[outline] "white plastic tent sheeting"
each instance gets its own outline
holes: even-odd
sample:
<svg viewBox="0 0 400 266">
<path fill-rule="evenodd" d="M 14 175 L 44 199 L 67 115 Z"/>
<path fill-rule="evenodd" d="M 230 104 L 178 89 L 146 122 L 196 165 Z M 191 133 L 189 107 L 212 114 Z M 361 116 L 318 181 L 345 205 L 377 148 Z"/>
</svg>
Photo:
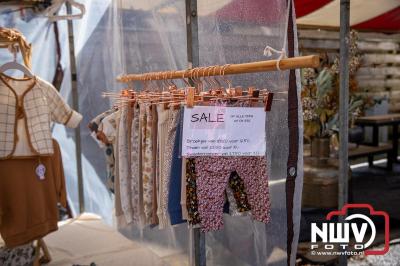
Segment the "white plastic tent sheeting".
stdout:
<svg viewBox="0 0 400 266">
<path fill-rule="evenodd" d="M 110 225 L 113 220 L 113 207 L 112 196 L 105 187 L 105 162 L 103 154 L 91 137 L 86 125 L 93 117 L 109 108 L 112 103 L 100 96 L 103 91 L 118 91 L 123 85 L 115 83 L 115 77 L 122 73 L 136 73 L 187 68 L 185 0 L 131 0 L 127 6 L 126 1 L 92 0 L 83 2 L 86 6 L 87 12 L 83 20 L 74 22 L 78 77 L 80 111 L 84 116 L 81 127 L 85 206 L 86 211 L 97 213 Z M 271 199 L 271 222 L 267 225 L 253 221 L 248 217 L 224 217 L 225 226 L 223 230 L 206 234 L 207 264 L 215 265 L 286 265 L 286 239 L 287 235 L 285 183 L 288 154 L 288 106 L 287 101 L 288 71 L 241 75 L 230 78 L 236 86 L 255 86 L 277 92 L 276 97 L 281 101 L 274 101 L 272 111 L 267 114 L 267 152 Z M 264 16 L 272 19 L 265 25 L 265 17 L 252 19 L 251 23 L 244 20 L 228 20 L 219 15 L 218 10 L 228 6 L 231 1 L 219 0 L 202 0 L 198 10 L 199 20 L 200 66 L 266 60 L 262 53 L 267 44 L 280 50 L 284 43 L 287 16 L 286 1 L 276 0 L 268 1 L 270 8 Z M 53 78 L 55 66 L 55 45 L 52 25 L 44 18 L 35 18 L 27 10 L 22 18 L 20 12 L 6 13 L 0 13 L 0 26 L 19 28 L 33 45 L 33 72 L 49 81 Z M 188 227 L 184 224 L 162 230 L 146 228 L 142 231 L 132 225 L 120 229 L 127 237 L 144 242 L 148 245 L 167 247 L 188 255 L 189 237 Z M 56 124 L 53 131 L 55 137 L 61 143 L 69 200 L 75 214 L 79 208 L 78 201 L 74 136 L 74 132 Z M 294 264 L 300 223 L 300 203 L 302 183 L 302 113 L 299 109 L 299 150 L 294 209 L 294 237 L 291 260 Z M 62 64 L 66 70 L 61 92 L 64 97 L 71 101 L 67 34 L 66 21 L 59 22 L 62 47 Z M 241 11 L 247 8 L 256 8 L 241 0 L 241 9 L 230 9 L 230 17 L 240 17 Z M 12 57 L 1 51 L 0 62 Z M 210 13 L 210 6 L 214 6 L 217 11 Z M 299 71 L 296 71 L 299 92 Z M 183 266 L 188 261 L 182 261 Z"/>
</svg>

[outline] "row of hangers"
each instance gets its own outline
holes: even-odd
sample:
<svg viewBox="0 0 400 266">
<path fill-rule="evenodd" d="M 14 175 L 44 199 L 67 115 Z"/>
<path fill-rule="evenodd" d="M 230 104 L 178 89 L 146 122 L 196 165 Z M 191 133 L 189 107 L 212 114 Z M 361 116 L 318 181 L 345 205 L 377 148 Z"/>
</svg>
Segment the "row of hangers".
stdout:
<svg viewBox="0 0 400 266">
<path fill-rule="evenodd" d="M 185 85 L 182 89 L 172 81 L 173 77 L 176 71 L 166 71 L 143 74 L 139 80 L 143 86 L 142 91 L 137 91 L 133 88 L 126 88 L 118 93 L 108 92 L 103 92 L 103 97 L 108 97 L 113 99 L 116 108 L 120 107 L 127 103 L 139 102 L 140 103 L 151 103 L 164 104 L 164 108 L 174 107 L 177 108 L 183 104 L 190 108 L 197 104 L 222 100 L 239 101 L 249 101 L 252 106 L 264 106 L 265 111 L 270 111 L 272 104 L 274 94 L 266 89 L 259 89 L 252 87 L 245 89 L 239 86 L 235 87 L 225 74 L 225 70 L 230 64 L 222 66 L 217 66 L 199 67 L 187 70 L 181 78 Z M 187 80 L 184 76 L 188 76 Z"/>
</svg>

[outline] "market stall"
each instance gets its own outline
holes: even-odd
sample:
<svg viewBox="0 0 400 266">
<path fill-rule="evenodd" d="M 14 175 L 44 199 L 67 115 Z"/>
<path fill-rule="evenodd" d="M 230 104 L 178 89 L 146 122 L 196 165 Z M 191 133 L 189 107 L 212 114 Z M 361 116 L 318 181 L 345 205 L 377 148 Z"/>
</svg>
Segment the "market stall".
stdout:
<svg viewBox="0 0 400 266">
<path fill-rule="evenodd" d="M 56 265 L 98 263 L 124 263 L 128 261 L 133 265 L 294 265 L 299 237 L 303 180 L 303 132 L 309 132 L 303 126 L 301 69 L 320 67 L 320 57 L 312 51 L 300 57 L 297 24 L 314 26 L 326 15 L 327 28 L 339 26 L 339 1 L 250 1 L 140 0 L 52 1 L 33 1 L 6 1 L 0 4 L 0 26 L 8 29 L 15 28 L 21 32 L 12 39 L 0 40 L 0 46 L 11 49 L 0 49 L 0 101 L 12 109 L 6 113 L 11 132 L 0 143 L 4 154 L 0 166 L 2 185 L 0 211 L 0 228 L 8 253 L 22 245 L 24 252 L 30 253 L 32 240 L 37 242 L 34 260 L 37 265 L 51 259 Z M 348 125 L 349 49 L 345 44 L 349 33 L 349 1 L 342 1 L 341 58 L 335 73 L 340 85 L 340 109 L 337 117 L 341 135 L 347 136 Z M 356 15 L 350 19 L 351 25 L 359 29 L 373 28 L 388 23 L 383 29 L 390 31 L 397 25 L 398 3 L 389 0 L 381 5 L 366 3 L 367 16 Z M 346 137 L 340 141 L 338 207 L 347 203 L 348 146 Z M 37 211 L 49 227 L 13 242 L 16 220 L 28 221 L 19 225 L 23 236 L 34 223 L 17 216 L 38 217 Z M 78 219 L 59 223 L 54 218 L 58 209 Z M 25 198 L 25 194 L 40 197 L 43 206 Z M 54 191 L 41 188 L 47 180 L 55 183 Z M 9 202 L 26 202 L 23 213 Z M 25 139 L 29 151 L 20 154 L 19 145 Z M 24 79 L 13 80 L 16 70 L 23 70 Z M 103 254 L 94 252 L 89 246 L 91 241 Z M 361 1 L 353 1 L 350 7 L 358 10 Z M 25 94 L 40 103 L 25 102 Z M 23 181 L 26 175 L 31 177 L 33 186 Z M 21 55 L 14 55 L 18 48 L 8 42 L 17 43 Z M 28 90 L 21 85 L 34 80 Z M 15 87 L 21 87 L 22 93 L 12 93 Z M 123 260 L 113 261 L 111 256 L 122 256 Z M 108 247 L 111 242 L 124 251 Z M 31 158 L 21 163 L 21 155 Z M 103 221 L 96 217 L 83 212 L 96 213 Z M 142 258 L 135 262 L 132 253 Z"/>
</svg>

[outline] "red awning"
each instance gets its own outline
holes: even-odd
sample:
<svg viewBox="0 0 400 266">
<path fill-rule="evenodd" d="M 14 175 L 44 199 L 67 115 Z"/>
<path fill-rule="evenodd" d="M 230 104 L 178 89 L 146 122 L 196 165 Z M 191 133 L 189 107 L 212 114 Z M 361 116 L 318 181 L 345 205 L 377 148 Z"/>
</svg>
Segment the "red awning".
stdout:
<svg viewBox="0 0 400 266">
<path fill-rule="evenodd" d="M 400 31 L 400 0 L 352 0 L 350 3 L 350 23 L 352 28 L 363 30 L 392 32 L 396 31 Z M 297 16 L 297 23 L 301 25 L 321 27 L 339 27 L 340 23 L 340 0 L 295 0 L 295 4 Z"/>
<path fill-rule="evenodd" d="M 332 1 L 333 0 L 295 0 L 295 5 L 296 15 L 297 17 L 301 17 L 310 13 L 311 13 L 327 4 L 328 3 Z"/>
<path fill-rule="evenodd" d="M 381 31 L 400 31 L 400 7 L 393 9 L 393 10 L 376 17 L 370 20 L 361 23 L 354 26 L 354 28 L 359 29 L 363 29 Z"/>
</svg>

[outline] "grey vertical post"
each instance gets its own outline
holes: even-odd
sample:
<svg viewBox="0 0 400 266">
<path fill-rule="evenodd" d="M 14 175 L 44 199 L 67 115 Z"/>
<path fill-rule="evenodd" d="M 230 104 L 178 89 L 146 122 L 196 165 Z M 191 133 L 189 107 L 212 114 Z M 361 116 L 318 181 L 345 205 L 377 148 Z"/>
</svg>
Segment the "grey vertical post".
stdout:
<svg viewBox="0 0 400 266">
<path fill-rule="evenodd" d="M 73 109 L 79 112 L 79 96 L 77 84 L 77 74 L 75 52 L 74 39 L 73 26 L 73 22 L 70 20 L 68 20 L 68 34 L 70 59 L 71 81 L 72 105 Z M 82 169 L 81 146 L 81 131 L 79 125 L 75 130 L 75 144 L 77 172 L 78 188 L 79 205 L 79 209 L 80 213 L 84 213 L 84 200 L 83 177 Z M 72 10 L 69 2 L 66 2 L 67 14 L 72 14 Z"/>
<path fill-rule="evenodd" d="M 185 0 L 186 6 L 186 19 L 187 41 L 187 47 L 188 67 L 190 68 L 199 66 L 199 42 L 198 29 L 197 0 Z"/>
<path fill-rule="evenodd" d="M 339 111 L 339 135 L 340 139 L 339 154 L 339 187 L 338 204 L 340 209 L 347 203 L 348 197 L 348 135 L 349 119 L 348 115 L 349 103 L 349 62 L 350 24 L 349 20 L 350 12 L 350 0 L 340 0 L 340 63 L 339 67 L 340 83 L 340 89 L 339 98 L 340 102 Z M 339 257 L 339 266 L 347 265 L 347 256 L 343 255 Z M 340 221 L 344 222 L 344 217 L 339 217 Z"/>
<path fill-rule="evenodd" d="M 187 46 L 188 68 L 199 67 L 199 44 L 198 31 L 197 0 L 185 0 L 186 8 L 186 19 L 187 41 Z M 199 228 L 195 228 L 190 230 L 190 244 L 189 265 L 200 266 L 206 266 L 205 238 L 205 234 L 201 232 Z"/>
</svg>

